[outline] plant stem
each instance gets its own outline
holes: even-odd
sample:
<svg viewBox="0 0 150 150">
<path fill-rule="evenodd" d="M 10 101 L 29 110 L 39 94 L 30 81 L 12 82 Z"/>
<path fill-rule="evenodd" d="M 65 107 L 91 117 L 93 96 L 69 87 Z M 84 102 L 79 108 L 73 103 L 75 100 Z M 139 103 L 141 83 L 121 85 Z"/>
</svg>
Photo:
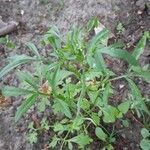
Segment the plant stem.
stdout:
<svg viewBox="0 0 150 150">
<path fill-rule="evenodd" d="M 128 77 L 132 76 L 134 75 L 128 74 L 126 75 L 124 75 L 113 78 L 108 81 L 113 81 L 117 80 Z"/>
<path fill-rule="evenodd" d="M 61 150 L 62 150 L 67 137 L 68 137 L 68 136 L 70 132 L 71 131 L 68 131 L 62 142 L 60 149 Z"/>
</svg>

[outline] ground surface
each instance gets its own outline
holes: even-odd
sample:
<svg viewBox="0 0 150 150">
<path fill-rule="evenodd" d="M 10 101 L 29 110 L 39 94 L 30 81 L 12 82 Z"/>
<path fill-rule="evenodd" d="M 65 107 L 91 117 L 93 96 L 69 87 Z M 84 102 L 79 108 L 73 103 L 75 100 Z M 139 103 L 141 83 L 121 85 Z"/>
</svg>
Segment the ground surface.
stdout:
<svg viewBox="0 0 150 150">
<path fill-rule="evenodd" d="M 0 67 L 4 66 L 5 64 L 2 60 L 3 58 L 17 54 L 28 53 L 26 49 L 23 44 L 28 41 L 32 41 L 38 46 L 38 42 L 39 40 L 50 25 L 54 25 L 58 26 L 60 30 L 63 34 L 73 25 L 79 24 L 82 25 L 92 16 L 97 16 L 101 22 L 109 29 L 114 33 L 116 32 L 115 28 L 118 22 L 122 22 L 125 28 L 125 32 L 120 36 L 123 41 L 132 45 L 134 45 L 145 30 L 150 30 L 150 16 L 145 8 L 146 0 L 100 0 L 64 0 L 64 5 L 61 5 L 59 0 L 4 0 L 0 0 L 0 16 L 2 16 L 3 20 L 7 22 L 13 20 L 18 21 L 20 25 L 17 31 L 11 34 L 10 37 L 13 41 L 17 43 L 17 46 L 15 50 L 8 52 L 0 48 Z M 25 118 L 20 121 L 21 122 L 19 126 L 14 126 L 14 114 L 16 110 L 16 107 L 20 104 L 22 99 L 11 99 L 12 103 L 9 107 L 4 110 L 0 110 L 0 150 L 40 150 L 44 148 L 44 143 L 48 142 L 48 135 L 45 135 L 37 145 L 32 146 L 26 142 L 25 135 L 26 125 L 28 121 L 29 113 Z M 130 127 L 126 131 L 121 134 L 117 136 L 117 141 L 115 146 L 114 146 L 116 150 L 139 150 L 140 131 L 140 127 L 136 121 L 132 120 Z M 5 84 L 17 86 L 19 84 L 13 72 L 0 82 L 1 87 Z M 142 65 L 150 63 L 150 50 L 148 45 L 140 61 Z M 150 85 L 139 83 L 144 95 L 150 96 Z M 113 69 L 118 70 L 122 70 L 120 63 Z M 92 149 L 100 149 L 94 146 L 94 144 Z M 116 91 L 121 95 L 122 91 Z M 31 110 L 32 114 L 35 110 Z M 44 112 L 47 113 L 49 116 L 49 112 Z M 44 50 L 41 52 L 44 53 Z"/>
</svg>

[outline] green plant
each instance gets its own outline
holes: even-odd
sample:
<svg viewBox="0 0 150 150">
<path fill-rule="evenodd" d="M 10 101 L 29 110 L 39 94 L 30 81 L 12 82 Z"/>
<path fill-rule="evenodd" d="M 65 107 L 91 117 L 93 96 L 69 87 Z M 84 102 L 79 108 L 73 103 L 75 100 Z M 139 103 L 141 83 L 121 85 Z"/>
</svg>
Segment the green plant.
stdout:
<svg viewBox="0 0 150 150">
<path fill-rule="evenodd" d="M 140 148 L 141 146 L 142 150 L 150 150 L 150 140 L 149 136 L 150 138 L 150 133 L 146 128 L 142 128 L 141 133 L 143 139 L 142 139 L 140 143 Z"/>
<path fill-rule="evenodd" d="M 116 28 L 118 32 L 119 33 L 125 32 L 124 31 L 125 29 L 122 23 L 120 22 L 119 22 Z"/>
<path fill-rule="evenodd" d="M 4 46 L 6 48 L 4 49 L 8 51 L 14 49 L 15 48 L 15 44 L 10 40 L 8 36 L 4 36 L 6 37 L 1 37 L 0 40 L 0 44 Z"/>
<path fill-rule="evenodd" d="M 50 143 L 48 147 L 53 148 L 59 145 L 61 150 L 66 147 L 71 150 L 78 145 L 78 149 L 83 149 L 93 141 L 89 128 L 92 126 L 95 130 L 95 136 L 103 143 L 104 149 L 113 149 L 112 144 L 115 140 L 113 133 L 107 130 L 104 125 L 114 123 L 117 119 L 121 119 L 130 109 L 136 110 L 139 117 L 144 113 L 150 114 L 150 113 L 146 105 L 146 98 L 143 98 L 139 89 L 133 81 L 134 77 L 142 78 L 146 81 L 150 83 L 150 75 L 149 71 L 138 64 L 138 59 L 142 53 L 146 43 L 146 41 L 149 36 L 149 32 L 145 32 L 132 54 L 120 48 L 116 43 L 112 45 L 107 45 L 105 40 L 108 40 L 110 35 L 109 31 L 105 29 L 87 41 L 88 34 L 82 31 L 82 29 L 74 28 L 67 34 L 66 40 L 61 40 L 65 38 L 60 36 L 59 30 L 54 26 L 46 33 L 41 43 L 43 46 L 50 45 L 53 51 L 51 54 L 51 59 L 42 57 L 35 45 L 30 42 L 26 44 L 35 56 L 28 56 L 24 55 L 14 56 L 8 59 L 11 62 L 7 66 L 0 70 L 0 79 L 11 70 L 22 64 L 31 63 L 34 71 L 34 73 L 19 71 L 17 75 L 22 82 L 21 87 L 13 87 L 7 86 L 2 89 L 3 95 L 10 96 L 16 96 L 20 95 L 24 96 L 25 100 L 17 110 L 15 117 L 16 122 L 26 113 L 35 102 L 37 102 L 38 111 L 44 111 L 47 106 L 52 110 L 54 115 L 58 117 L 61 113 L 61 117 L 57 119 L 49 125 L 46 120 L 42 121 L 42 127 L 47 129 L 51 128 L 55 134 Z M 128 83 L 131 90 L 129 97 L 117 106 L 110 104 L 109 99 L 113 94 L 112 81 L 118 80 L 121 79 L 125 79 Z M 105 54 L 124 60 L 130 65 L 125 74 L 118 76 L 111 70 L 107 66 L 104 59 L 103 54 Z M 32 122 L 29 127 L 29 132 L 30 133 L 29 139 L 31 143 L 36 143 L 39 129 L 35 129 Z M 89 24 L 90 29 L 94 26 Z"/>
</svg>

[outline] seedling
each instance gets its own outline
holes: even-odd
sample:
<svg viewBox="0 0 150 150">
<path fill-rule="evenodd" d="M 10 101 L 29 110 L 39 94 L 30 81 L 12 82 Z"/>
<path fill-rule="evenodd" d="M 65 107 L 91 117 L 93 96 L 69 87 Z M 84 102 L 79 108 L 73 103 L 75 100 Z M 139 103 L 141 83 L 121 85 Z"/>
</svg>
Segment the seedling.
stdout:
<svg viewBox="0 0 150 150">
<path fill-rule="evenodd" d="M 120 22 L 119 22 L 116 28 L 118 32 L 118 33 L 122 33 L 126 30 L 125 29 L 122 23 Z"/>
</svg>

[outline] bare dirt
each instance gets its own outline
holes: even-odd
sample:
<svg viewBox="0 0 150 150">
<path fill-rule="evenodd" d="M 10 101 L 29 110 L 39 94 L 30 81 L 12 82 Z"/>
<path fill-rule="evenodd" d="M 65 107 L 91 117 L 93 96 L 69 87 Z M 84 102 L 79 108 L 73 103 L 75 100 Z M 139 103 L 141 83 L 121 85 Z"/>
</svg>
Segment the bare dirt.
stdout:
<svg viewBox="0 0 150 150">
<path fill-rule="evenodd" d="M 39 40 L 45 32 L 46 32 L 50 25 L 57 25 L 63 35 L 74 25 L 83 25 L 93 16 L 97 16 L 102 24 L 103 24 L 125 43 L 130 43 L 133 47 L 141 36 L 143 32 L 150 29 L 150 19 L 149 10 L 144 6 L 149 0 L 64 0 L 64 4 L 62 5 L 59 0 L 0 0 L 0 15 L 5 22 L 8 22 L 12 20 L 19 22 L 18 30 L 10 34 L 10 38 L 16 43 L 17 47 L 13 50 L 8 52 L 4 49 L 0 49 L 0 65 L 1 67 L 5 65 L 4 58 L 17 54 L 29 53 L 25 47 L 24 48 L 24 43 L 28 41 L 33 41 L 39 48 Z M 45 134 L 36 145 L 31 145 L 27 143 L 25 138 L 26 132 L 27 122 L 29 122 L 30 114 L 31 112 L 34 113 L 34 107 L 30 112 L 25 118 L 21 119 L 20 124 L 16 126 L 14 123 L 14 116 L 17 106 L 21 103 L 22 99 L 16 99 L 12 98 L 11 101 L 11 105 L 4 110 L 0 110 L 0 150 L 39 150 L 44 149 L 44 144 L 48 143 L 49 135 Z M 130 127 L 122 133 L 117 135 L 117 141 L 114 146 L 115 150 L 139 150 L 140 130 L 140 125 L 134 119 L 129 117 L 130 121 Z M 0 83 L 1 89 L 5 85 L 12 85 L 17 86 L 19 83 L 13 72 L 4 78 Z M 150 45 L 148 45 L 145 50 L 145 51 L 140 60 L 141 65 L 150 64 Z M 150 97 L 150 86 L 144 83 L 140 83 L 140 86 L 145 96 Z M 125 26 L 125 30 L 119 37 L 116 33 L 116 25 L 120 22 Z M 123 66 L 118 61 L 115 70 L 121 70 Z M 97 146 L 96 142 L 92 149 L 101 149 Z M 116 93 L 122 94 L 122 91 L 117 90 Z M 49 115 L 50 112 L 45 112 L 45 115 Z M 117 127 L 120 128 L 120 124 L 116 124 Z M 44 50 L 40 52 L 44 54 Z M 118 85 L 121 83 L 119 81 Z"/>
</svg>

